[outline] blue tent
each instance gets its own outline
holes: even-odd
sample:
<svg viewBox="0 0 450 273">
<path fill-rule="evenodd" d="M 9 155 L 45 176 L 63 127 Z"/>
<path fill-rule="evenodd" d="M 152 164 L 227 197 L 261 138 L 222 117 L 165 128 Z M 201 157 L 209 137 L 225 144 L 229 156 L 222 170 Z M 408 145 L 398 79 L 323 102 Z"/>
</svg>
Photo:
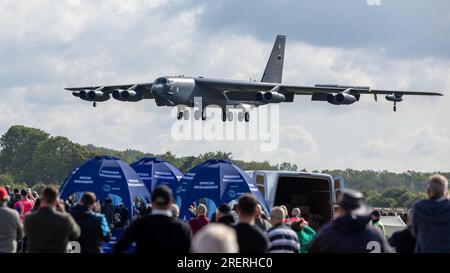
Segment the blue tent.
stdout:
<svg viewBox="0 0 450 273">
<path fill-rule="evenodd" d="M 130 165 L 138 174 L 142 180 L 149 191 L 149 192 L 153 192 L 154 188 L 158 185 L 165 185 L 172 189 L 173 195 L 174 200 L 177 200 L 179 188 L 179 180 L 183 176 L 182 172 L 175 167 L 171 164 L 161 159 L 157 158 L 144 158 Z"/>
<path fill-rule="evenodd" d="M 196 201 L 202 198 L 206 198 L 212 200 L 217 208 L 223 203 L 228 203 L 239 198 L 242 194 L 251 193 L 255 196 L 262 206 L 265 211 L 268 212 L 268 207 L 266 202 L 253 181 L 245 172 L 235 165 L 228 161 L 224 160 L 207 160 L 188 171 L 181 180 L 182 188 L 181 194 L 182 200 L 180 212 L 180 219 L 189 218 L 189 206 Z"/>
<path fill-rule="evenodd" d="M 72 194 L 80 192 L 94 192 L 101 203 L 107 196 L 116 196 L 120 197 L 124 205 L 129 211 L 130 219 L 132 218 L 133 206 L 133 199 L 138 196 L 145 200 L 150 198 L 150 195 L 144 184 L 136 172 L 128 164 L 117 158 L 108 156 L 97 156 L 87 161 L 73 171 L 65 180 L 61 188 L 60 199 L 66 199 Z"/>
</svg>

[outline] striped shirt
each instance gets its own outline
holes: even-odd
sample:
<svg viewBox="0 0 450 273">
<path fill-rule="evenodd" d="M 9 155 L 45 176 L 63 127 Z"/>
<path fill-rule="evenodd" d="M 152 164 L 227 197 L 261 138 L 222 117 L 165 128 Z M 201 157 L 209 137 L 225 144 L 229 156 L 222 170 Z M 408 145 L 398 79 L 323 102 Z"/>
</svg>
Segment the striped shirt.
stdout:
<svg viewBox="0 0 450 273">
<path fill-rule="evenodd" d="M 299 252 L 300 246 L 297 234 L 293 230 L 286 226 L 282 224 L 275 226 L 268 230 L 268 236 L 270 240 L 270 244 L 269 253 L 295 253 Z"/>
</svg>

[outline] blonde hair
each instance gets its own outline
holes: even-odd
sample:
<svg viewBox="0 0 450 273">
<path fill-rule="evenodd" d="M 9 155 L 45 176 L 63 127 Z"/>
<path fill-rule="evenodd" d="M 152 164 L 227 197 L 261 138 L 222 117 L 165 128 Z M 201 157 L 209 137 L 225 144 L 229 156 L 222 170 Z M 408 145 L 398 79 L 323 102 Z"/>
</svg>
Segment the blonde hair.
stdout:
<svg viewBox="0 0 450 273">
<path fill-rule="evenodd" d="M 204 204 L 200 204 L 197 208 L 196 211 L 197 215 L 206 215 L 207 213 L 207 208 Z"/>
</svg>

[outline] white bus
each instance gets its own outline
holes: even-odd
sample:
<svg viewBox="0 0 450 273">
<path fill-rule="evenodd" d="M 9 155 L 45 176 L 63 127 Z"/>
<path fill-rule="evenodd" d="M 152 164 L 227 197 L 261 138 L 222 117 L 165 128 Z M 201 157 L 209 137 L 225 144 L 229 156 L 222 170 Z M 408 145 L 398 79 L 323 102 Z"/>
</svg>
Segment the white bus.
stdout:
<svg viewBox="0 0 450 273">
<path fill-rule="evenodd" d="M 270 208 L 274 206 L 281 205 L 287 206 L 289 213 L 295 206 L 301 209 L 303 217 L 309 221 L 309 225 L 316 229 L 332 220 L 332 209 L 345 185 L 343 177 L 334 178 L 330 175 L 326 174 L 290 171 L 273 171 L 255 170 L 257 171 L 246 171 L 252 178 L 260 191 L 266 200 Z"/>
</svg>

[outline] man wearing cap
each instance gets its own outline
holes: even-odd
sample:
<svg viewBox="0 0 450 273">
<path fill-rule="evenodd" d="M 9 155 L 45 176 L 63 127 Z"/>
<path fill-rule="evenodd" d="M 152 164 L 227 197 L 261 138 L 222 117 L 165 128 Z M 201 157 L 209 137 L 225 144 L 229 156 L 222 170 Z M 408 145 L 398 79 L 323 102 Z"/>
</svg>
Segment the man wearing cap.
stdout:
<svg viewBox="0 0 450 273">
<path fill-rule="evenodd" d="M 357 191 L 348 189 L 344 190 L 338 203 L 338 217 L 320 230 L 317 235 L 310 243 L 308 251 L 311 253 L 387 253 L 391 252 L 389 245 L 381 232 L 369 224 L 371 217 L 371 210 L 363 201 L 363 194 Z"/>
<path fill-rule="evenodd" d="M 152 213 L 136 220 L 127 228 L 122 236 L 115 246 L 114 253 L 124 253 L 130 245 L 134 242 L 136 243 L 136 253 L 188 253 L 191 246 L 191 231 L 189 227 L 177 219 L 173 218 L 171 213 L 172 195 L 170 188 L 163 186 L 157 186 L 152 193 Z"/>
<path fill-rule="evenodd" d="M 0 253 L 15 253 L 17 248 L 17 241 L 22 239 L 23 235 L 23 227 L 22 222 L 17 211 L 10 209 L 7 205 L 10 197 L 8 193 L 5 188 L 0 187 L 0 244 Z"/>
</svg>

